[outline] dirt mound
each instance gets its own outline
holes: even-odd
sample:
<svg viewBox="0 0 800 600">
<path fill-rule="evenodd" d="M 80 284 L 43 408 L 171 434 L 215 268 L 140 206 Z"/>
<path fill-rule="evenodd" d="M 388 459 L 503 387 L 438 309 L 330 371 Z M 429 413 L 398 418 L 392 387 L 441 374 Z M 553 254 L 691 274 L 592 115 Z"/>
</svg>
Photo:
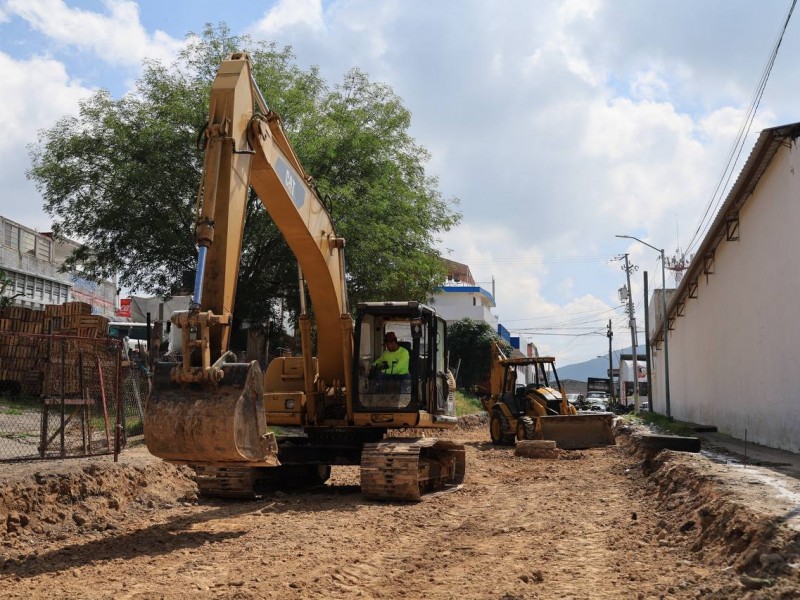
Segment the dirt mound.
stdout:
<svg viewBox="0 0 800 600">
<path fill-rule="evenodd" d="M 62 473 L 38 471 L 29 476 L 14 482 L 8 481 L 0 484 L 0 539 L 13 539 L 17 537 L 44 536 L 60 539 L 88 530 L 102 531 L 116 529 L 124 514 L 132 510 L 150 510 L 170 505 L 180 500 L 188 501 L 196 500 L 196 489 L 190 469 L 177 467 L 161 462 L 150 465 L 138 466 L 108 463 L 88 465 Z"/>
<path fill-rule="evenodd" d="M 712 598 L 740 597 L 743 587 L 750 590 L 748 598 L 771 598 L 794 597 L 800 583 L 797 567 L 800 560 L 800 533 L 787 527 L 772 515 L 761 514 L 751 509 L 736 492 L 736 488 L 747 483 L 733 479 L 727 480 L 712 470 L 706 470 L 708 461 L 700 456 L 664 450 L 655 453 L 639 445 L 637 432 L 627 427 L 618 431 L 618 442 L 640 461 L 635 467 L 626 470 L 627 475 L 638 483 L 652 499 L 660 518 L 653 534 L 661 544 L 687 546 L 693 555 L 706 563 L 733 570 L 740 575 L 739 584 L 703 595 Z"/>
<path fill-rule="evenodd" d="M 467 430 L 487 427 L 489 421 L 487 412 L 482 412 L 475 414 L 462 416 L 458 418 L 458 428 L 460 429 Z"/>
</svg>

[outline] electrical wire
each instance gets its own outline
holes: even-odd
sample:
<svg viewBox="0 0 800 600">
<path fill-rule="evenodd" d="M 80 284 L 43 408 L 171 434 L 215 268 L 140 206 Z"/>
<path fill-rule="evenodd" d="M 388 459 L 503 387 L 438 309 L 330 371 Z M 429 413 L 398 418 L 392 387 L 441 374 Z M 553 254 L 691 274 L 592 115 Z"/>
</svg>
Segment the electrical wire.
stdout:
<svg viewBox="0 0 800 600">
<path fill-rule="evenodd" d="M 604 263 L 608 260 L 606 256 L 558 256 L 524 257 L 495 258 L 487 259 L 471 259 L 458 262 L 466 262 L 471 265 L 510 264 L 555 264 L 578 263 Z"/>
<path fill-rule="evenodd" d="M 735 166 L 738 162 L 748 135 L 762 98 L 782 41 L 797 1 L 793 0 L 786 16 L 782 27 L 765 66 L 744 119 L 728 155 L 726 164 L 709 201 L 699 224 L 694 234 L 686 248 L 686 254 L 690 253 L 706 234 L 712 218 L 717 212 L 724 198 L 724 192 L 727 188 L 733 175 Z"/>
</svg>

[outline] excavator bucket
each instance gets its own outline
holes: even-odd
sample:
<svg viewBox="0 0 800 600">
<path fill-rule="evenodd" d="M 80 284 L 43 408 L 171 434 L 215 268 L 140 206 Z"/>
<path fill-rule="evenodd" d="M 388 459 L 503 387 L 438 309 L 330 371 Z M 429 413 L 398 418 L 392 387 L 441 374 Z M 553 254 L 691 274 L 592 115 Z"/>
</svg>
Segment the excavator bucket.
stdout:
<svg viewBox="0 0 800 600">
<path fill-rule="evenodd" d="M 537 417 L 537 439 L 554 440 L 558 448 L 567 450 L 574 449 L 584 449 L 616 444 L 612 429 L 613 413 L 558 415 Z"/>
<path fill-rule="evenodd" d="M 263 402 L 263 378 L 259 365 L 256 361 L 249 363 L 226 363 L 222 368 L 224 375 L 221 381 L 215 384 L 177 384 L 171 380 L 170 371 L 175 363 L 158 363 L 155 368 L 153 391 L 145 409 L 144 430 L 145 442 L 150 453 L 167 461 L 184 464 L 208 463 L 237 464 L 257 464 L 261 466 L 275 466 L 279 464 L 277 443 L 273 434 L 268 432 Z"/>
</svg>

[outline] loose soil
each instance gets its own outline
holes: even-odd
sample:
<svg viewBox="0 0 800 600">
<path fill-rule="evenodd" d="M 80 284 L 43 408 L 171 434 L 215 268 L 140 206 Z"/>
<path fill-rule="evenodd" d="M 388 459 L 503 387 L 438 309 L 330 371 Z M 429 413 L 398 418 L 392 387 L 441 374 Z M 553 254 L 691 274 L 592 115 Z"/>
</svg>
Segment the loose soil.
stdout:
<svg viewBox="0 0 800 600">
<path fill-rule="evenodd" d="M 631 428 L 618 429 L 618 446 L 560 453 L 556 460 L 515 457 L 514 448 L 493 447 L 488 441 L 488 426 L 473 417 L 458 430 L 440 435 L 467 445 L 467 476 L 463 487 L 410 504 L 366 501 L 359 493 L 357 468 L 335 467 L 329 484 L 313 490 L 274 493 L 257 501 L 198 500 L 191 470 L 155 460 L 141 447 L 127 450 L 116 464 L 107 459 L 2 465 L 0 472 L 0 597 L 138 598 L 480 598 L 509 600 L 535 598 L 800 598 L 800 539 L 794 519 L 800 509 L 791 478 L 779 484 L 789 493 L 775 499 L 753 470 L 736 469 L 702 456 L 664 451 L 652 456 L 639 448 Z"/>
</svg>

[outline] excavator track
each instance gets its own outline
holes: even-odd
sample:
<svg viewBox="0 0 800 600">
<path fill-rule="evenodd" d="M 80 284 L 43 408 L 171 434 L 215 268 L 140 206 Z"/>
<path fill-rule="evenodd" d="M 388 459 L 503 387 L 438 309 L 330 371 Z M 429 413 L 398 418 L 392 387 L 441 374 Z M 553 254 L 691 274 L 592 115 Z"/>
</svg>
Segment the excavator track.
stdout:
<svg viewBox="0 0 800 600">
<path fill-rule="evenodd" d="M 256 499 L 261 497 L 256 488 L 257 478 L 257 469 L 252 467 L 234 467 L 204 466 L 195 466 L 196 480 L 199 495 L 203 497 L 211 497 L 245 499 Z"/>
<path fill-rule="evenodd" d="M 199 496 L 212 498 L 258 499 L 276 491 L 291 489 L 307 489 L 322 485 L 330 478 L 331 470 L 329 465 L 306 464 L 298 465 L 263 466 L 262 467 L 194 465 Z"/>
<path fill-rule="evenodd" d="M 420 501 L 423 493 L 454 488 L 463 482 L 465 473 L 465 450 L 463 445 L 433 438 L 408 439 L 396 439 L 366 444 L 362 452 L 361 469 L 361 492 L 366 498 L 386 500 Z"/>
</svg>

